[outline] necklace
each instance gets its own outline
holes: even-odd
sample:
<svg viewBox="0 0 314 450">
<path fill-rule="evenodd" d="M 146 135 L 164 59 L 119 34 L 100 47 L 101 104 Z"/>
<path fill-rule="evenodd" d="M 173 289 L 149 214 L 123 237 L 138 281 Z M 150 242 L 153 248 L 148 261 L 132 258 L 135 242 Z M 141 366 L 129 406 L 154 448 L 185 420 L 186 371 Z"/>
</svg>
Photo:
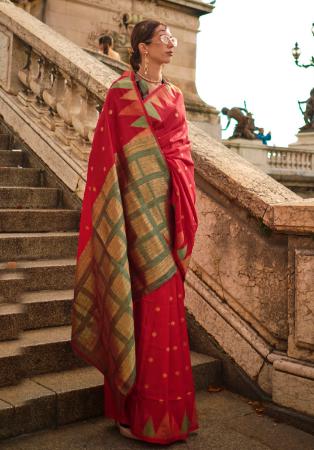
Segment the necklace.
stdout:
<svg viewBox="0 0 314 450">
<path fill-rule="evenodd" d="M 146 81 L 147 81 L 154 84 L 160 84 L 162 81 L 162 77 L 160 80 L 156 81 L 157 80 L 152 80 L 144 76 L 138 72 L 137 73 L 140 77 Z"/>
</svg>

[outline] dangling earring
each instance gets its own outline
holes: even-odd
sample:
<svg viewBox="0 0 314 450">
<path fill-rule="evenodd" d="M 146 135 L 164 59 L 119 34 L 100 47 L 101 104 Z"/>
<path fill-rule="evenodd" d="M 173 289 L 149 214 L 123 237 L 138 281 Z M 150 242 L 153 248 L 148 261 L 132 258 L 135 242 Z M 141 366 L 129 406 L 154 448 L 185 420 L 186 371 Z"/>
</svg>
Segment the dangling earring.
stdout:
<svg viewBox="0 0 314 450">
<path fill-rule="evenodd" d="M 148 75 L 148 52 L 145 53 L 144 64 L 144 74 L 145 76 Z"/>
</svg>

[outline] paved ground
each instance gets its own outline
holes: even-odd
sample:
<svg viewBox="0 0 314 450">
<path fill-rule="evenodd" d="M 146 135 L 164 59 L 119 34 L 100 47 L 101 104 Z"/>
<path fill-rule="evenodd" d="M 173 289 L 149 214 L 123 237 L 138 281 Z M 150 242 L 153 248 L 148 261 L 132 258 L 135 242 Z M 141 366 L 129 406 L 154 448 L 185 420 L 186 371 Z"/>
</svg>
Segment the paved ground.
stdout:
<svg viewBox="0 0 314 450">
<path fill-rule="evenodd" d="M 278 423 L 266 416 L 257 414 L 252 405 L 244 398 L 226 391 L 216 393 L 198 392 L 197 396 L 199 420 L 201 428 L 198 434 L 193 435 L 185 442 L 173 444 L 167 448 L 173 450 L 294 450 L 314 450 L 314 436 L 282 423 Z M 0 444 L 0 450 L 130 450 L 137 450 L 163 448 L 162 446 L 146 444 L 126 439 L 121 436 L 111 422 L 102 418 L 98 418 L 65 426 L 54 430 L 44 431 L 5 441 Z"/>
</svg>

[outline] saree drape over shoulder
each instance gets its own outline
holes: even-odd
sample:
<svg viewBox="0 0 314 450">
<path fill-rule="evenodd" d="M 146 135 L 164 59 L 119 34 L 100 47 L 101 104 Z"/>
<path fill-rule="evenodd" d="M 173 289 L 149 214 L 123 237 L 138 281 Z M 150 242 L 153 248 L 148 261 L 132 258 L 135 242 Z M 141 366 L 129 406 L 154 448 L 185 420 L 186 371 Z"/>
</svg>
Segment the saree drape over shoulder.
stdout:
<svg viewBox="0 0 314 450">
<path fill-rule="evenodd" d="M 104 414 L 130 426 L 133 434 L 149 442 L 168 443 L 184 438 L 197 427 L 194 392 L 184 305 L 184 282 L 193 246 L 198 222 L 195 206 L 194 168 L 188 135 L 183 96 L 180 90 L 168 82 L 160 85 L 143 100 L 133 71 L 126 71 L 109 89 L 96 129 L 88 166 L 87 182 L 82 206 L 74 298 L 72 310 L 72 348 L 85 360 L 99 369 L 104 375 Z"/>
</svg>

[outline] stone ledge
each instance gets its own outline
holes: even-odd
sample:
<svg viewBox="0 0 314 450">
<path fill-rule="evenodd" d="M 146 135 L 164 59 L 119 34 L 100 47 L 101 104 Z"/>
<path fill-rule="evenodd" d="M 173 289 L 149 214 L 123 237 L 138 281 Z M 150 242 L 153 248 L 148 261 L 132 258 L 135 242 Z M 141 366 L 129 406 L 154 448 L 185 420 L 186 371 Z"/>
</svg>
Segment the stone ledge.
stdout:
<svg viewBox="0 0 314 450">
<path fill-rule="evenodd" d="M 260 336 L 247 326 L 242 319 L 233 312 L 228 305 L 222 303 L 220 299 L 212 293 L 210 293 L 209 289 L 190 269 L 186 281 L 186 304 L 188 311 L 195 317 L 197 321 L 215 340 L 223 349 L 245 372 L 251 379 L 256 380 L 263 365 L 266 361 L 267 356 L 271 350 Z"/>
<path fill-rule="evenodd" d="M 306 377 L 296 375 L 289 370 L 293 367 L 288 362 L 282 362 L 282 364 L 278 361 L 273 369 L 272 381 L 273 387 L 273 401 L 278 404 L 312 416 L 314 415 L 314 379 L 304 378 Z M 278 370 L 282 368 L 286 369 L 284 371 Z"/>
<path fill-rule="evenodd" d="M 289 358 L 283 359 L 278 359 L 274 361 L 273 366 L 275 370 L 293 375 L 300 377 L 306 378 L 310 380 L 314 381 L 314 365 L 308 364 L 304 362 L 300 363 L 300 361 Z"/>
<path fill-rule="evenodd" d="M 224 193 L 229 198 L 236 201 L 255 216 L 262 219 L 265 224 L 271 228 L 283 232 L 314 232 L 314 199 L 308 199 L 304 200 L 299 196 L 272 178 L 263 171 L 231 150 L 212 138 L 202 130 L 190 123 L 190 136 L 192 144 L 192 150 L 196 173 L 208 183 Z M 298 212 L 294 213 L 294 208 L 297 208 Z M 280 208 L 274 209 L 279 204 Z"/>
</svg>

